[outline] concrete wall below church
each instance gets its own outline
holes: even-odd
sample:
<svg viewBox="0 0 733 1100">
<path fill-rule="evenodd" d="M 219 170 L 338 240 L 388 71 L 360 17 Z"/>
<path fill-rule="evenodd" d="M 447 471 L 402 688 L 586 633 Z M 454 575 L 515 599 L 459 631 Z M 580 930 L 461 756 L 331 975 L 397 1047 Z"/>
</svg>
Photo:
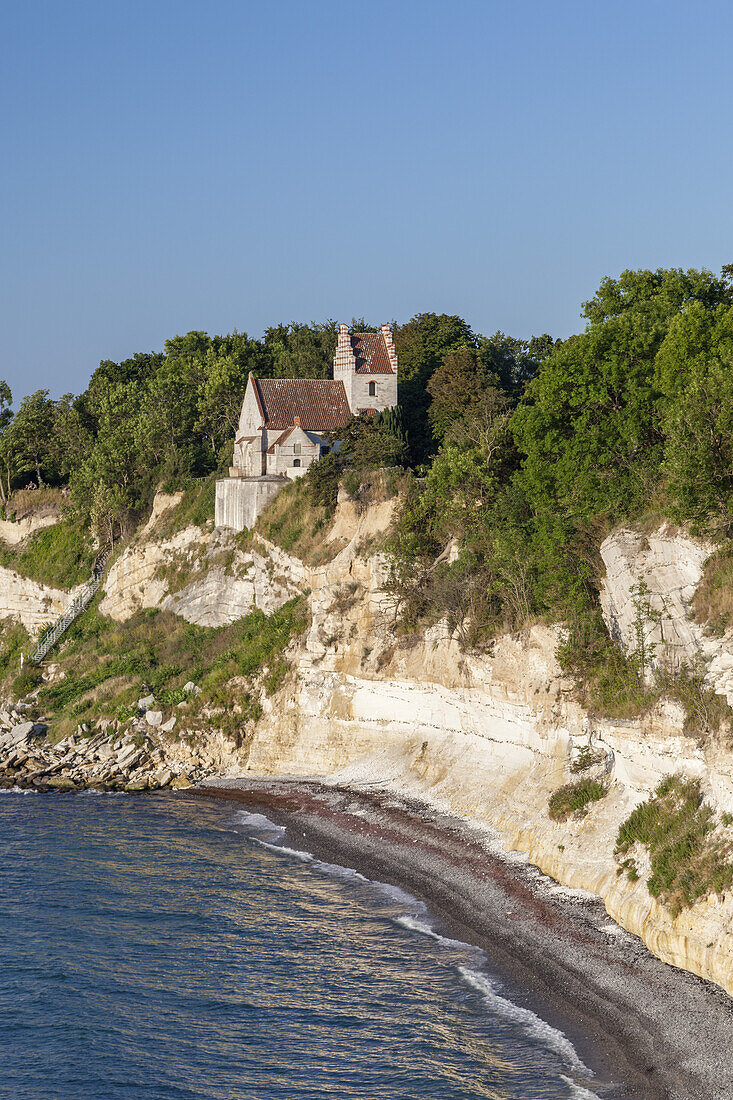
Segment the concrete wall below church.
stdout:
<svg viewBox="0 0 733 1100">
<path fill-rule="evenodd" d="M 258 517 L 288 482 L 287 478 L 267 475 L 255 478 L 230 478 L 218 480 L 216 486 L 215 527 L 226 527 L 238 532 L 253 527 Z"/>
</svg>

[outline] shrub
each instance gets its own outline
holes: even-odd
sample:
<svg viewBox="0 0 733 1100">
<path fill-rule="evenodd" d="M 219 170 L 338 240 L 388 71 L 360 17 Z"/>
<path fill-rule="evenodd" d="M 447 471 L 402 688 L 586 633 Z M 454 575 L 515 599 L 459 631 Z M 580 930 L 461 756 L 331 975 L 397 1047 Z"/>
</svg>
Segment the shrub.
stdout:
<svg viewBox="0 0 733 1100">
<path fill-rule="evenodd" d="M 604 797 L 607 792 L 604 786 L 595 780 L 582 779 L 558 789 L 552 794 L 549 801 L 549 815 L 552 820 L 563 822 L 571 815 L 582 816 L 586 812 L 588 804 Z"/>
<path fill-rule="evenodd" d="M 713 810 L 704 804 L 699 781 L 678 776 L 668 776 L 660 783 L 652 797 L 637 807 L 619 829 L 616 848 L 616 857 L 626 856 L 636 843 L 646 847 L 651 860 L 651 872 L 647 884 L 650 894 L 668 906 L 673 916 L 713 891 L 722 897 L 733 883 L 733 865 L 730 861 L 731 845 L 716 834 L 716 822 Z"/>
<path fill-rule="evenodd" d="M 575 679 L 577 699 L 590 713 L 610 718 L 629 718 L 650 709 L 658 702 L 659 693 L 646 687 L 640 674 L 638 663 L 626 656 L 618 645 L 609 636 L 599 609 L 578 614 L 568 622 L 566 640 L 557 648 L 557 655 L 562 671 Z"/>
<path fill-rule="evenodd" d="M 33 664 L 27 664 L 19 674 L 13 679 L 12 689 L 13 693 L 16 698 L 23 698 L 35 689 L 42 681 L 42 674 L 40 668 Z"/>
<path fill-rule="evenodd" d="M 11 672 L 19 666 L 21 653 L 27 654 L 33 649 L 33 644 L 28 633 L 21 624 L 11 619 L 6 619 L 2 624 L 0 635 L 2 646 L 0 650 L 0 679 L 4 679 Z"/>
</svg>

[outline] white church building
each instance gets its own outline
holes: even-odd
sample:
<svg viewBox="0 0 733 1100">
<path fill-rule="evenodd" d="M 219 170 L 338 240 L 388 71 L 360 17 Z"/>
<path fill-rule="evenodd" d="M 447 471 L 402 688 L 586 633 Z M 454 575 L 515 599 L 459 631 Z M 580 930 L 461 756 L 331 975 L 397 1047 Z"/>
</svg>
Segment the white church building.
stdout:
<svg viewBox="0 0 733 1100">
<path fill-rule="evenodd" d="M 250 376 L 245 392 L 229 476 L 217 482 L 216 505 L 216 525 L 240 530 L 254 525 L 257 517 L 286 483 L 300 476 L 330 448 L 330 433 L 344 425 L 352 415 L 378 412 L 396 405 L 398 373 L 397 357 L 390 324 L 381 325 L 381 332 L 349 334 L 347 324 L 339 325 L 338 341 L 333 363 L 333 380 L 315 379 L 262 379 Z"/>
</svg>

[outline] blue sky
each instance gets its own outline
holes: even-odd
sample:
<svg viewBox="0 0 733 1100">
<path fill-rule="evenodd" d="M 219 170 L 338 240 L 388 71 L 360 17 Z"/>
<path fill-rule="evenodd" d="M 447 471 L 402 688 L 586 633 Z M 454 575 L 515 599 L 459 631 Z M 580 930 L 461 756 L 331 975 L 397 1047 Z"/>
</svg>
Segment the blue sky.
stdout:
<svg viewBox="0 0 733 1100">
<path fill-rule="evenodd" d="M 719 266 L 733 261 L 731 120 L 733 5 L 724 3 L 528 0 L 270 1 L 127 0 L 120 4 L 66 0 L 6 0 L 0 7 L 1 142 L 0 316 L 5 337 L 0 368 L 17 397 L 42 386 L 57 394 L 82 389 L 98 361 L 160 347 L 166 337 L 192 329 L 260 333 L 278 320 L 366 317 L 378 322 L 427 310 L 461 313 L 478 331 L 565 336 L 580 327 L 579 308 L 604 276 L 630 267 Z"/>
</svg>

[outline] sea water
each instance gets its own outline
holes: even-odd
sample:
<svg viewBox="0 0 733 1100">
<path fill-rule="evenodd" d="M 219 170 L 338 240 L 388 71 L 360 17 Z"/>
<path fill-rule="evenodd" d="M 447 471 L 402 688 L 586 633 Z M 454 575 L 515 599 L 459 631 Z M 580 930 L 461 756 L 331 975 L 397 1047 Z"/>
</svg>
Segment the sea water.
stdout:
<svg viewBox="0 0 733 1100">
<path fill-rule="evenodd" d="M 422 903 L 401 891 L 286 846 L 282 830 L 262 816 L 227 805 L 168 794 L 144 796 L 2 792 L 0 796 L 0 1096 L 19 1100 L 356 1100 L 561 1100 L 623 1095 L 594 1081 L 569 1039 L 509 991 L 483 952 L 443 935 Z"/>
</svg>

